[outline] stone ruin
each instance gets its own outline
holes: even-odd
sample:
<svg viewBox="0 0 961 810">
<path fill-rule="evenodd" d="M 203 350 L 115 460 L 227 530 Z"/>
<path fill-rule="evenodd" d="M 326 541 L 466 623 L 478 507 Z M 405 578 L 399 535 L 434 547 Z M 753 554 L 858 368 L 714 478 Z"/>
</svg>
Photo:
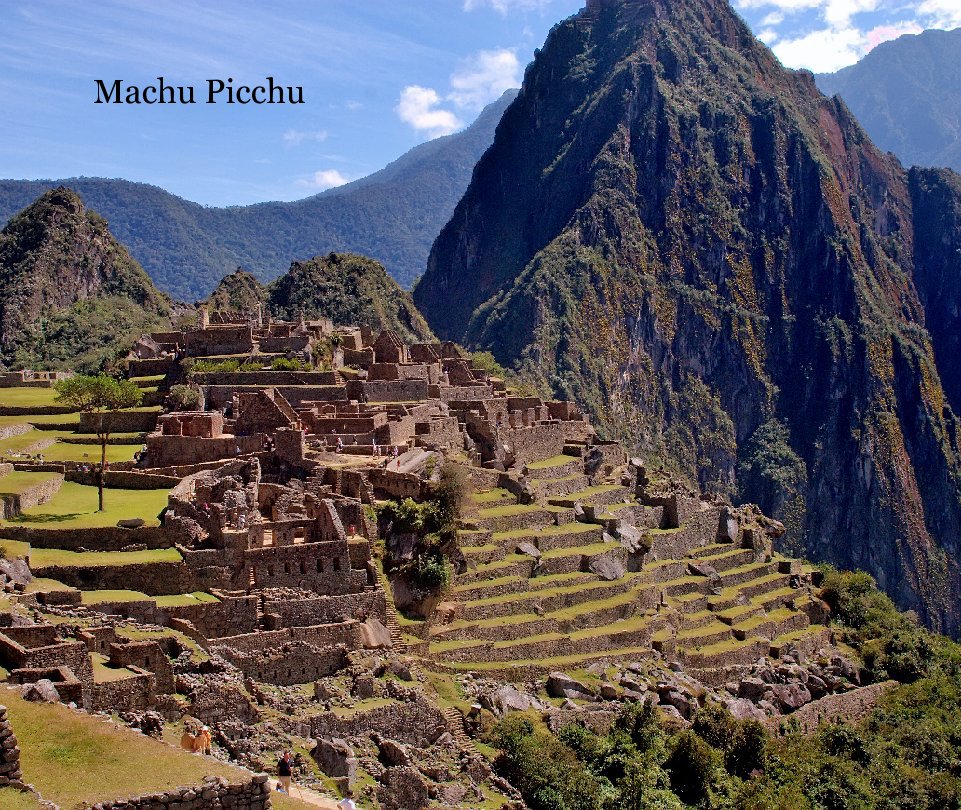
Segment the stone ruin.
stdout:
<svg viewBox="0 0 961 810">
<path fill-rule="evenodd" d="M 838 657 L 812 572 L 773 551 L 781 527 L 755 510 L 706 501 L 598 436 L 576 404 L 517 395 L 451 343 L 404 344 L 396 334 L 315 321 L 275 322 L 263 311 L 243 315 L 202 311 L 197 328 L 143 336 L 129 358 L 130 376 L 163 375 L 162 390 L 187 378 L 200 392 L 204 410 L 161 414 L 137 465 L 114 465 L 125 485 L 150 480 L 174 482 L 160 527 L 82 534 L 84 551 L 171 550 L 165 561 L 118 565 L 58 565 L 32 571 L 55 585 L 6 581 L 14 605 L 0 615 L 0 662 L 30 698 L 68 702 L 92 711 L 154 712 L 162 722 L 208 723 L 220 750 L 258 770 L 295 736 L 311 741 L 314 761 L 343 787 L 362 769 L 379 783 L 365 797 L 387 808 L 425 802 L 460 807 L 494 794 L 513 802 L 517 792 L 494 776 L 466 733 L 484 727 L 483 717 L 523 708 L 539 708 L 552 725 L 572 721 L 604 725 L 620 700 L 651 699 L 682 723 L 711 695 L 741 716 L 776 718 L 823 698 L 841 706 L 859 679 Z M 452 586 L 440 599 L 416 606 L 400 583 L 388 584 L 373 548 L 383 540 L 390 552 L 403 538 L 380 536 L 374 506 L 385 499 L 429 499 L 443 463 L 459 466 L 474 492 L 459 525 Z M 463 714 L 444 704 L 433 688 L 429 671 L 452 681 L 475 709 Z M 81 540 L 47 530 L 17 535 L 21 541 L 76 550 Z M 190 360 L 247 357 L 243 371 L 190 371 Z M 327 356 L 329 368 L 294 371 L 273 369 L 274 357 L 312 359 Z M 85 595 L 140 591 L 146 599 L 85 599 Z M 599 683 L 573 682 L 563 670 L 593 671 Z"/>
</svg>

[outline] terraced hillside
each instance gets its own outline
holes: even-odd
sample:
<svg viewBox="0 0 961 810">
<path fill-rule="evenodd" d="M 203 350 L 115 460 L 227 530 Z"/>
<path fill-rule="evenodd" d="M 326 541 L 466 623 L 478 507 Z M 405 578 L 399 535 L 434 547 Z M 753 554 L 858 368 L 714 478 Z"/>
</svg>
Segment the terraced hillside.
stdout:
<svg viewBox="0 0 961 810">
<path fill-rule="evenodd" d="M 731 670 L 789 646 L 814 649 L 827 643 L 831 632 L 811 620 L 823 616 L 819 601 L 812 596 L 811 576 L 796 562 L 772 553 L 770 536 L 780 529 L 750 510 L 735 511 L 693 498 L 667 501 L 647 493 L 644 482 L 631 486 L 633 468 L 610 466 L 606 475 L 588 476 L 582 457 L 561 456 L 526 467 L 521 501 L 506 488 L 486 486 L 473 494 L 473 507 L 458 536 L 464 563 L 433 622 L 422 630 L 429 657 L 436 666 L 457 671 L 473 670 L 515 681 L 554 670 L 574 671 L 599 661 L 638 660 L 658 652 L 706 682 L 723 682 Z M 503 473 L 500 482 L 518 491 L 518 484 Z"/>
</svg>

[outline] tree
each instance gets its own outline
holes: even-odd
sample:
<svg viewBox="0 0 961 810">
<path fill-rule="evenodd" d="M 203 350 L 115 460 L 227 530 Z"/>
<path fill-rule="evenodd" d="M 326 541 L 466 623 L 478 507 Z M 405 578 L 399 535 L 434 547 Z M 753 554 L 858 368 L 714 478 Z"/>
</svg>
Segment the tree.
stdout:
<svg viewBox="0 0 961 810">
<path fill-rule="evenodd" d="M 57 394 L 56 401 L 70 406 L 83 413 L 97 413 L 97 424 L 96 431 L 101 448 L 101 464 L 96 472 L 98 488 L 98 511 L 104 511 L 104 473 L 106 465 L 106 450 L 111 431 L 111 422 L 103 416 L 123 409 L 135 407 L 141 403 L 143 394 L 142 390 L 129 380 L 117 380 L 104 374 L 94 376 L 78 375 L 59 381 L 55 384 Z"/>
</svg>

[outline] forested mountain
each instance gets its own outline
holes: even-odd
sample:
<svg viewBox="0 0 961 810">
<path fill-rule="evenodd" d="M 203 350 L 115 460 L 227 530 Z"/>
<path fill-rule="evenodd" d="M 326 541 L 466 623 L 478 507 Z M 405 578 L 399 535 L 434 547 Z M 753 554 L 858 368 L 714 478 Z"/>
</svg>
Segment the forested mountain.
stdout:
<svg viewBox="0 0 961 810">
<path fill-rule="evenodd" d="M 516 92 L 510 91 L 487 107 L 470 127 L 461 132 L 421 144 L 380 171 L 352 183 L 293 203 L 272 202 L 243 207 L 209 208 L 182 199 L 156 187 L 122 180 L 83 178 L 49 181 L 0 180 L 0 222 L 4 222 L 48 189 L 64 184 L 78 193 L 86 204 L 107 218 L 114 233 L 145 268 L 158 287 L 180 299 L 195 300 L 209 295 L 221 278 L 240 264 L 265 283 L 283 273 L 292 261 L 334 251 L 350 251 L 368 255 L 383 263 L 400 285 L 408 287 L 424 269 L 430 246 L 467 186 L 477 160 L 489 146 L 501 114 Z"/>
<path fill-rule="evenodd" d="M 9 222 L 0 234 L 0 362 L 15 368 L 66 368 L 74 370 L 94 370 L 132 343 L 141 332 L 169 323 L 170 301 L 155 289 L 146 273 L 109 231 L 106 220 L 85 207 L 77 195 L 64 187 L 44 194 Z"/>
<path fill-rule="evenodd" d="M 438 336 L 489 351 L 554 394 L 586 405 L 609 436 L 623 437 L 650 458 L 678 471 L 693 470 L 704 488 L 758 503 L 788 524 L 787 543 L 811 557 L 869 571 L 903 606 L 915 608 L 931 626 L 961 633 L 961 470 L 956 413 L 960 408 L 951 302 L 960 294 L 958 178 L 950 174 L 907 173 L 895 158 L 877 149 L 843 102 L 819 94 L 810 73 L 787 71 L 723 0 L 590 0 L 585 10 L 555 27 L 530 68 L 455 213 L 436 241 L 413 298 Z"/>
<path fill-rule="evenodd" d="M 878 147 L 895 153 L 906 166 L 949 167 L 961 172 L 961 28 L 952 31 L 930 30 L 917 35 L 906 35 L 878 46 L 857 63 L 836 73 L 819 75 L 816 80 L 821 90 L 828 95 L 840 94 Z"/>
</svg>

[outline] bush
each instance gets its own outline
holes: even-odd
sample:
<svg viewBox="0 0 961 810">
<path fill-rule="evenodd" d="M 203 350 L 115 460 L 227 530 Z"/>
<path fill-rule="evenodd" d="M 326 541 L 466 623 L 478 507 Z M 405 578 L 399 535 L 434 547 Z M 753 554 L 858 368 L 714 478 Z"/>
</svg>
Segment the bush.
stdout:
<svg viewBox="0 0 961 810">
<path fill-rule="evenodd" d="M 183 385 L 174 385 L 171 388 L 167 398 L 168 407 L 174 411 L 194 411 L 199 409 L 201 404 L 202 398 L 201 392 L 191 386 Z"/>
<path fill-rule="evenodd" d="M 272 360 L 271 365 L 271 369 L 277 371 L 306 371 L 311 369 L 310 365 L 296 358 L 291 358 L 277 357 Z"/>
</svg>

